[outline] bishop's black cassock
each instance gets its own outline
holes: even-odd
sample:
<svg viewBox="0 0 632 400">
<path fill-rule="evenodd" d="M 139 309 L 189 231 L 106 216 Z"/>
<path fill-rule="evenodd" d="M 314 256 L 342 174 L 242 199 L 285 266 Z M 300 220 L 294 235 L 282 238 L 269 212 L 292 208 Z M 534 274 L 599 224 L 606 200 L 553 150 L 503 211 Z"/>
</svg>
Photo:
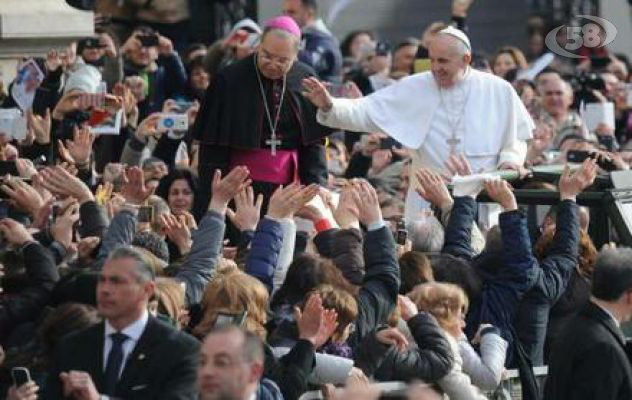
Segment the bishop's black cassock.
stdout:
<svg viewBox="0 0 632 400">
<path fill-rule="evenodd" d="M 201 184 L 200 205 L 209 203 L 213 171 L 220 168 L 224 177 L 233 166 L 248 164 L 249 159 L 259 158 L 254 164 L 249 165 L 254 182 L 253 186 L 256 192 L 263 193 L 267 200 L 279 184 L 287 184 L 297 179 L 303 184 L 315 183 L 325 185 L 327 181 L 327 170 L 323 138 L 332 131 L 316 122 L 316 108 L 302 94 L 302 79 L 314 75 L 314 71 L 308 66 L 296 61 L 287 74 L 286 90 L 283 100 L 276 135 L 281 142 L 277 156 L 271 156 L 271 148 L 267 143 L 271 138 L 271 131 L 262 96 L 256 68 L 256 56 L 252 55 L 221 70 L 212 80 L 193 129 L 194 138 L 200 142 L 199 175 Z M 273 124 L 281 97 L 283 80 L 272 81 L 260 74 Z M 282 172 L 276 171 L 277 167 L 272 165 L 290 152 L 294 167 Z M 269 163 L 260 159 L 261 154 L 273 161 Z M 257 179 L 263 173 L 266 179 Z"/>
</svg>

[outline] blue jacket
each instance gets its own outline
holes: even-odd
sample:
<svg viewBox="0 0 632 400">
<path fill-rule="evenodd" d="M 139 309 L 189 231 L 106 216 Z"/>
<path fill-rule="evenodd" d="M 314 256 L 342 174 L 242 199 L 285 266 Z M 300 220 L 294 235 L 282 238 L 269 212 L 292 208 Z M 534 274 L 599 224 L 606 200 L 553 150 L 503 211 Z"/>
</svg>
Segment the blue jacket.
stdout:
<svg viewBox="0 0 632 400">
<path fill-rule="evenodd" d="M 302 43 L 303 47 L 299 54 L 299 60 L 311 66 L 316 72 L 320 79 L 330 82 L 340 82 L 342 75 L 342 67 L 343 61 L 340 49 L 336 39 L 332 36 L 315 28 L 308 27 L 303 30 Z"/>
<path fill-rule="evenodd" d="M 266 378 L 262 378 L 259 384 L 256 394 L 256 400 L 283 400 L 283 396 L 279 388 L 275 382 Z"/>
<path fill-rule="evenodd" d="M 557 217 L 556 232 L 550 248 L 546 257 L 539 261 L 530 253 L 530 261 L 533 265 L 530 278 L 531 284 L 530 290 L 526 293 L 519 307 L 515 323 L 515 327 L 521 342 L 527 354 L 535 366 L 541 366 L 544 362 L 544 346 L 550 310 L 565 292 L 572 274 L 577 266 L 578 259 L 580 231 L 578 206 L 572 201 L 564 201 L 559 204 Z M 522 241 L 528 241 L 528 234 L 525 227 Z"/>
<path fill-rule="evenodd" d="M 535 267 L 532 262 L 531 247 L 526 226 L 526 218 L 518 211 L 501 213 L 499 221 L 504 249 L 500 253 L 487 251 L 474 258 L 471 246 L 471 231 L 477 209 L 477 202 L 472 197 L 456 197 L 452 212 L 446 228 L 443 252 L 471 261 L 473 267 L 484 281 L 484 289 L 479 302 L 472 302 L 467 317 L 466 333 L 469 338 L 473 337 L 481 323 L 489 323 L 500 329 L 502 337 L 511 345 L 514 340 L 512 324 L 522 297 L 530 289 L 531 269 Z"/>
<path fill-rule="evenodd" d="M 273 278 L 274 272 L 282 245 L 283 239 L 283 230 L 280 223 L 270 218 L 262 218 L 259 222 L 253 238 L 251 242 L 251 247 L 246 261 L 245 272 L 261 281 L 266 287 L 271 294 L 273 290 Z"/>
</svg>

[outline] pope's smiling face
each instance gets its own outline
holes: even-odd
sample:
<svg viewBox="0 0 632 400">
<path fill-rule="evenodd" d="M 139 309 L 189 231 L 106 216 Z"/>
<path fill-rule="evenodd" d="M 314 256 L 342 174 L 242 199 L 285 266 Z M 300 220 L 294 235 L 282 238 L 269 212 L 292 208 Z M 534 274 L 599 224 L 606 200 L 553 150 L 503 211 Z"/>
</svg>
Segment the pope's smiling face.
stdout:
<svg viewBox="0 0 632 400">
<path fill-rule="evenodd" d="M 458 39 L 444 34 L 439 34 L 431 42 L 428 50 L 431 63 L 431 70 L 434 78 L 438 85 L 443 88 L 447 88 L 453 86 L 463 75 L 471 60 L 471 54 L 464 54 L 463 48 Z"/>
</svg>

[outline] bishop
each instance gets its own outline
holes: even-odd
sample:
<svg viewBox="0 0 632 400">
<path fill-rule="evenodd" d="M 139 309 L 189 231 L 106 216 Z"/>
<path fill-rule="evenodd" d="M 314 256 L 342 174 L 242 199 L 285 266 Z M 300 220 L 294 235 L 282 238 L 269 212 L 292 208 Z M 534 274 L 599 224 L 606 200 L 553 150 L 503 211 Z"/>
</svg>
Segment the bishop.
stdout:
<svg viewBox="0 0 632 400">
<path fill-rule="evenodd" d="M 252 55 L 225 68 L 212 78 L 193 131 L 194 138 L 200 141 L 199 175 L 201 182 L 201 204 L 205 204 L 210 195 L 211 181 L 214 169 L 220 169 L 224 174 L 236 166 L 241 165 L 249 167 L 255 191 L 268 198 L 277 186 L 299 181 L 303 184 L 327 184 L 327 172 L 323 138 L 333 131 L 316 121 L 316 107 L 302 95 L 302 80 L 315 74 L 310 67 L 297 61 L 301 35 L 299 27 L 290 17 L 282 16 L 271 19 L 266 23 L 258 50 Z"/>
</svg>

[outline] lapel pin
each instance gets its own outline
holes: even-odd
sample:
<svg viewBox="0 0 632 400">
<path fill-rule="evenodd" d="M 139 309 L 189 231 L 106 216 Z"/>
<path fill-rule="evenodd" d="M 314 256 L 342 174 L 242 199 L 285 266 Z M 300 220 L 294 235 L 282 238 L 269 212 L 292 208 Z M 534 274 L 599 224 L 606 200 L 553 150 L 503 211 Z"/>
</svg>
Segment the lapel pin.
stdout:
<svg viewBox="0 0 632 400">
<path fill-rule="evenodd" d="M 138 359 L 139 360 L 144 360 L 145 358 L 145 354 L 139 354 Z"/>
</svg>

